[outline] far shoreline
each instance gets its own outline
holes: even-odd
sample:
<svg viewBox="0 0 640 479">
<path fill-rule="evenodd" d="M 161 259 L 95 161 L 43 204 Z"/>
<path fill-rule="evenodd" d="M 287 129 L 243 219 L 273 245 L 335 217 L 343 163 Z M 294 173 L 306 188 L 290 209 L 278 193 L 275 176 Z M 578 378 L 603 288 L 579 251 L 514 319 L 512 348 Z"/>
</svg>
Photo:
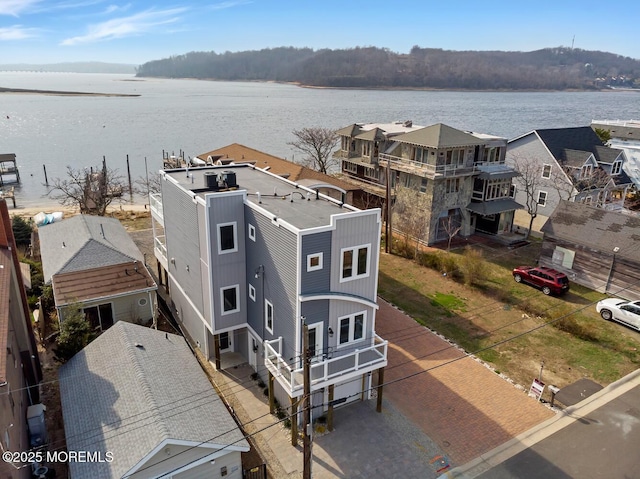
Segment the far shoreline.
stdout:
<svg viewBox="0 0 640 479">
<path fill-rule="evenodd" d="M 45 90 L 35 89 L 30 89 L 10 88 L 0 87 L 0 94 L 33 94 L 59 96 L 84 96 L 107 97 L 140 97 L 140 94 L 129 94 L 107 93 L 86 92 L 66 91 Z"/>
</svg>

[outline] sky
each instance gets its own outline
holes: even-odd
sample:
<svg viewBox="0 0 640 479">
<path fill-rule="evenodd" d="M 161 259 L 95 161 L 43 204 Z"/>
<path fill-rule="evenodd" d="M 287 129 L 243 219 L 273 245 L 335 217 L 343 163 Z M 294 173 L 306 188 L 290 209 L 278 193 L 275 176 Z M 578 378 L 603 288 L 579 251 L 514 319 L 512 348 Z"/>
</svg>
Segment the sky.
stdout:
<svg viewBox="0 0 640 479">
<path fill-rule="evenodd" d="M 0 0 L 0 64 L 24 63 L 35 64 L 82 61 L 94 61 L 140 65 L 146 62 L 195 51 L 233 52 L 285 46 L 338 49 L 368 46 L 375 46 L 406 54 L 413 46 L 459 50 L 531 51 L 543 48 L 561 46 L 604 51 L 640 59 L 640 0 L 619 0 L 613 3 L 587 0 L 540 0 L 535 2 L 486 0 L 482 2 L 474 0 L 404 0 L 396 2 L 388 0 L 240 0 L 171 2 L 162 0 L 133 1 L 120 3 L 108 0 Z"/>
</svg>

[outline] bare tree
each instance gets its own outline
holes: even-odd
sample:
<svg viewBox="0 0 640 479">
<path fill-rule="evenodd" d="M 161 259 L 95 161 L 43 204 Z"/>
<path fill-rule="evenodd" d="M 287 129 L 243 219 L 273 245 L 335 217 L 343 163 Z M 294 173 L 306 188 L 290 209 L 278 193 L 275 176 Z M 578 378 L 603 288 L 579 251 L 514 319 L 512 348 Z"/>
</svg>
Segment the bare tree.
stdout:
<svg viewBox="0 0 640 479">
<path fill-rule="evenodd" d="M 524 192 L 525 196 L 525 207 L 530 217 L 529 226 L 525 238 L 528 239 L 530 235 L 534 220 L 537 216 L 538 208 L 538 199 L 535 192 L 538 190 L 542 180 L 542 167 L 541 163 L 532 158 L 516 157 L 514 160 L 514 168 L 520 174 L 515 180 L 520 190 Z"/>
<path fill-rule="evenodd" d="M 161 175 L 157 172 L 153 172 L 144 177 L 142 176 L 138 177 L 134 182 L 135 184 L 134 188 L 134 192 L 146 198 L 151 194 L 157 194 L 161 192 Z"/>
<path fill-rule="evenodd" d="M 459 232 L 461 230 L 462 226 L 461 222 L 454 215 L 449 215 L 445 221 L 441 223 L 442 226 L 448 237 L 447 252 L 449 252 L 452 240 Z"/>
<path fill-rule="evenodd" d="M 405 244 L 408 245 L 410 238 L 415 241 L 414 257 L 417 257 L 421 240 L 423 240 L 429 226 L 429 216 L 425 213 L 431 209 L 431 197 L 411 188 L 399 187 L 396 192 L 393 213 L 395 217 L 394 223 L 404 236 Z"/>
<path fill-rule="evenodd" d="M 335 131 L 327 128 L 317 127 L 311 128 L 304 128 L 300 130 L 294 130 L 293 133 L 297 140 L 287 143 L 297 150 L 303 153 L 304 157 L 301 163 L 317 171 L 327 174 L 339 165 L 339 159 L 333 158 L 332 153 L 338 144 L 339 138 Z"/>
<path fill-rule="evenodd" d="M 109 205 L 121 196 L 125 186 L 122 176 L 118 175 L 116 170 L 110 170 L 104 164 L 102 169 L 97 171 L 81 169 L 75 169 L 70 166 L 67 167 L 67 178 L 54 178 L 48 195 L 57 201 L 64 206 L 78 207 L 81 214 L 92 214 L 104 216 Z"/>
</svg>

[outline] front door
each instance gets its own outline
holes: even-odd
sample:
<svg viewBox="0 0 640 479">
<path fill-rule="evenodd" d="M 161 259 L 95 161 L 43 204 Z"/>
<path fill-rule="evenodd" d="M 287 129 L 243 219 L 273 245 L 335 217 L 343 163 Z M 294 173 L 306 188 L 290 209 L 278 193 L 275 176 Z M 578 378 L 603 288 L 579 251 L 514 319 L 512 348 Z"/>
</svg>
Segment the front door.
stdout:
<svg viewBox="0 0 640 479">
<path fill-rule="evenodd" d="M 229 332 L 223 332 L 225 333 L 220 333 L 219 338 L 220 348 L 220 352 L 226 352 L 230 349 L 231 345 L 230 336 L 229 337 Z"/>
<path fill-rule="evenodd" d="M 321 361 L 323 358 L 323 323 L 319 322 L 308 326 L 309 340 L 309 355 L 312 361 Z"/>
</svg>

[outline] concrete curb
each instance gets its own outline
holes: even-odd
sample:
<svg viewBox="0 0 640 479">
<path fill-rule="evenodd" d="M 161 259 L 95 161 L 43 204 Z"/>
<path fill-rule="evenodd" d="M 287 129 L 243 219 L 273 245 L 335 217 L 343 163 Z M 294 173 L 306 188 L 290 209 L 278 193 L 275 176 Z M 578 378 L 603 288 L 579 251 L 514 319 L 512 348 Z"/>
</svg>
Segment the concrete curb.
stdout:
<svg viewBox="0 0 640 479">
<path fill-rule="evenodd" d="M 606 387 L 575 405 L 567 408 L 551 418 L 526 432 L 482 455 L 476 459 L 462 466 L 457 467 L 439 477 L 443 479 L 448 478 L 472 479 L 530 447 L 547 437 L 567 426 L 575 421 L 585 417 L 596 409 L 627 392 L 640 384 L 640 368 Z"/>
</svg>

